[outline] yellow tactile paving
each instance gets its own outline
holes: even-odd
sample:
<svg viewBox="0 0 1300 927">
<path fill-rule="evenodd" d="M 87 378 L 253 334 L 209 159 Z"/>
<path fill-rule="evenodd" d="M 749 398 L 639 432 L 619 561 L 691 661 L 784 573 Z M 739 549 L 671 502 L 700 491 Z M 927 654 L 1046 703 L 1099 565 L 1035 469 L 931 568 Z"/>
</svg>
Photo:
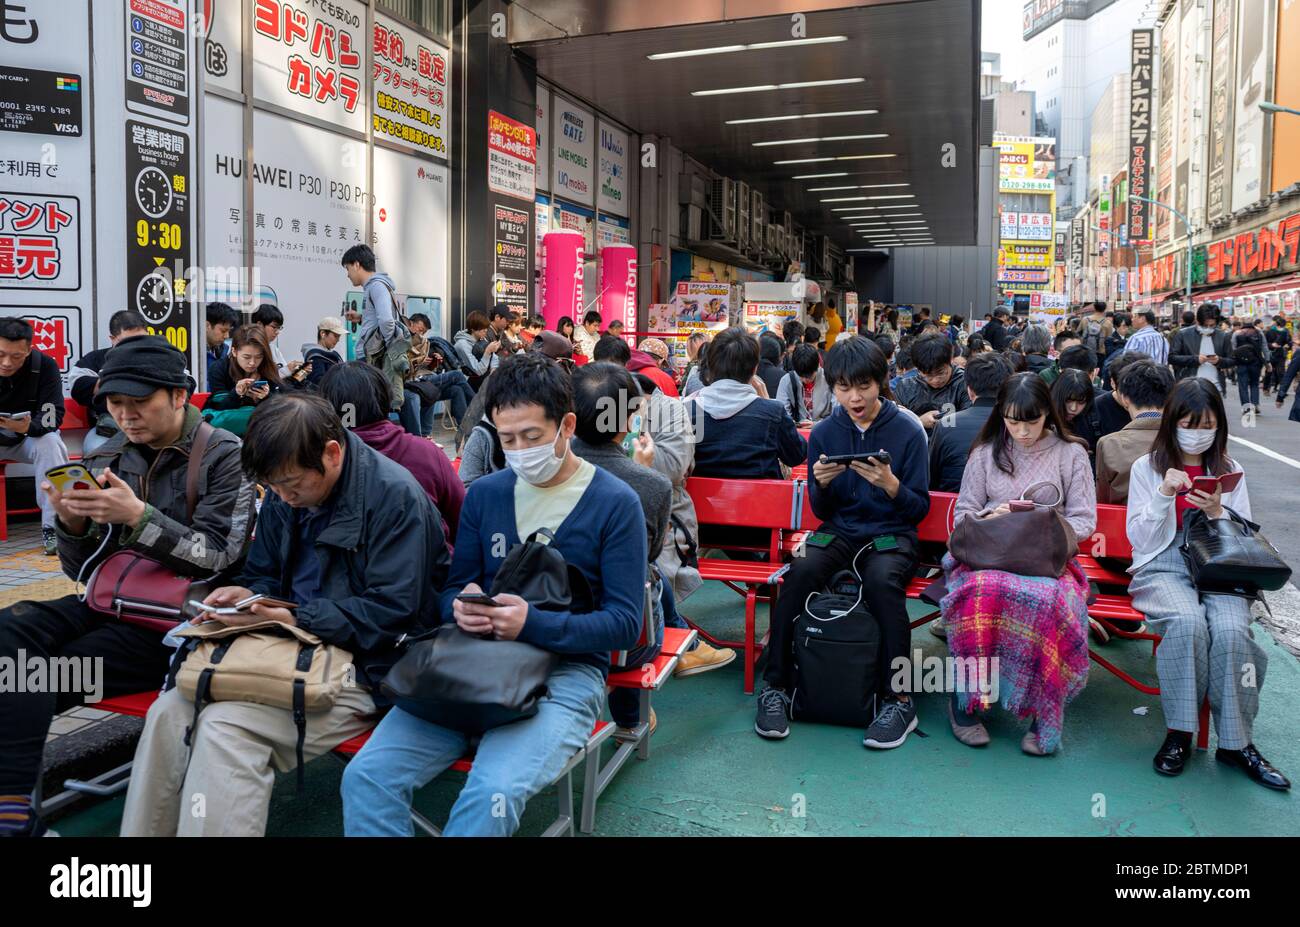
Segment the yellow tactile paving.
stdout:
<svg viewBox="0 0 1300 927">
<path fill-rule="evenodd" d="M 0 608 L 7 607 L 23 600 L 46 600 L 58 598 L 76 592 L 76 587 L 72 580 L 61 576 L 53 579 L 42 580 L 16 587 L 0 587 Z"/>
</svg>

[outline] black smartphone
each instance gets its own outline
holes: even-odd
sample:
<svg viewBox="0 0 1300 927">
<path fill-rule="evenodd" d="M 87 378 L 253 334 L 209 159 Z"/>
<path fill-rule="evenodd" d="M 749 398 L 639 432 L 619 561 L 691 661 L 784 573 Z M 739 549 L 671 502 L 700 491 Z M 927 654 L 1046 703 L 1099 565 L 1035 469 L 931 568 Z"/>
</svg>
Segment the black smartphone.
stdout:
<svg viewBox="0 0 1300 927">
<path fill-rule="evenodd" d="M 855 461 L 866 462 L 873 459 L 880 465 L 889 466 L 892 461 L 891 455 L 885 449 L 867 454 L 827 455 L 821 455 L 827 463 L 848 465 Z"/>
<path fill-rule="evenodd" d="M 255 381 L 252 385 L 252 389 L 263 389 L 269 387 L 269 381 L 263 379 Z"/>
<path fill-rule="evenodd" d="M 489 594 L 481 593 L 461 593 L 456 596 L 457 600 L 464 602 L 492 607 L 501 607 L 503 604 L 494 599 Z"/>
</svg>

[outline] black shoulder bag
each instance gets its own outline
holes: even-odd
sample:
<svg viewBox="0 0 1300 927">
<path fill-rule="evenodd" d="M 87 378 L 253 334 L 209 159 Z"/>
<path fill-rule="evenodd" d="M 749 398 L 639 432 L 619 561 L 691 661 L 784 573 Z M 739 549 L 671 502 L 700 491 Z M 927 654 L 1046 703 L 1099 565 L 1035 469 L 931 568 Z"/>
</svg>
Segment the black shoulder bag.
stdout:
<svg viewBox="0 0 1300 927">
<path fill-rule="evenodd" d="M 398 707 L 424 720 L 468 734 L 475 734 L 536 715 L 540 701 L 548 694 L 547 682 L 559 661 L 558 655 L 522 641 L 507 641 L 467 634 L 452 622 L 407 639 L 408 649 L 380 683 L 381 691 Z M 553 545 L 554 535 L 543 528 L 509 551 L 494 579 L 489 595 L 514 594 L 540 609 L 585 612 L 593 610 L 593 595 L 585 576 L 568 562 Z"/>
<path fill-rule="evenodd" d="M 1278 590 L 1288 582 L 1292 572 L 1273 545 L 1258 532 L 1260 526 L 1245 519 L 1232 509 L 1224 507 L 1227 518 L 1211 519 L 1199 510 L 1189 510 L 1185 516 L 1180 551 L 1199 594 L 1233 595 L 1262 601 L 1261 592 Z"/>
</svg>

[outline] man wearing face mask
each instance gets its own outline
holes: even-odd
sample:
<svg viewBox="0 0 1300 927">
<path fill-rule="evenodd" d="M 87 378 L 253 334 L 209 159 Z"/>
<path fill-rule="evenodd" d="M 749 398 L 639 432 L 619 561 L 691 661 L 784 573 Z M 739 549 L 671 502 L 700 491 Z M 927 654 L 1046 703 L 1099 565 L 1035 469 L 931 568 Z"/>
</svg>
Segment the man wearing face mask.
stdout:
<svg viewBox="0 0 1300 927">
<path fill-rule="evenodd" d="M 536 351 L 506 357 L 487 382 L 486 411 L 499 436 L 508 468 L 482 477 L 471 484 L 462 509 L 452 566 L 442 598 L 442 617 L 469 633 L 523 641 L 557 654 L 562 658 L 546 682 L 549 691 L 533 717 L 487 731 L 481 739 L 469 778 L 452 808 L 444 835 L 508 836 L 516 830 L 526 803 L 555 779 L 568 760 L 583 747 L 603 707 L 611 651 L 632 650 L 641 631 L 648 549 L 645 515 L 635 491 L 611 473 L 577 457 L 569 448 L 577 425 L 570 377 L 557 363 Z M 343 775 L 344 822 L 346 835 L 412 835 L 409 796 L 467 752 L 467 736 L 394 709 L 386 716 Z M 589 581 L 595 609 L 581 613 L 536 608 L 517 595 L 497 593 L 495 607 L 458 601 L 458 594 L 489 590 L 509 551 L 543 527 L 554 533 L 553 546 Z"/>
<path fill-rule="evenodd" d="M 1174 336 L 1169 353 L 1169 362 L 1173 366 L 1176 378 L 1180 380 L 1195 376 L 1219 384 L 1219 371 L 1232 366 L 1231 334 L 1217 328 L 1219 312 L 1218 307 L 1211 303 L 1204 303 L 1197 309 L 1195 326 L 1183 328 Z"/>
</svg>

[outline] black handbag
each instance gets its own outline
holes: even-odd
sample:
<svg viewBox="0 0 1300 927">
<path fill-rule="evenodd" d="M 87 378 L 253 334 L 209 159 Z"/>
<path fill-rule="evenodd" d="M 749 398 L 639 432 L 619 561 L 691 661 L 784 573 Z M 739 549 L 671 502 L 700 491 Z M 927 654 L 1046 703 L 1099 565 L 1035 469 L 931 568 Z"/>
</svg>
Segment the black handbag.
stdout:
<svg viewBox="0 0 1300 927">
<path fill-rule="evenodd" d="M 1200 593 L 1227 594 L 1256 599 L 1260 592 L 1281 589 L 1289 580 L 1292 572 L 1273 545 L 1258 532 L 1259 527 L 1225 506 L 1227 518 L 1211 519 L 1199 510 L 1190 510 L 1185 516 L 1180 550 L 1192 579 Z"/>
<path fill-rule="evenodd" d="M 558 655 L 525 642 L 500 640 L 470 635 L 451 622 L 407 639 L 407 650 L 380 683 L 380 690 L 398 707 L 427 721 L 472 735 L 536 715 L 539 702 L 548 694 L 547 681 L 559 662 Z M 532 606 L 548 610 L 591 611 L 593 598 L 586 576 L 566 562 L 555 546 L 539 541 L 539 535 L 553 542 L 554 534 L 543 528 L 508 553 L 492 583 L 490 595 L 509 594 L 520 596 Z"/>
</svg>

